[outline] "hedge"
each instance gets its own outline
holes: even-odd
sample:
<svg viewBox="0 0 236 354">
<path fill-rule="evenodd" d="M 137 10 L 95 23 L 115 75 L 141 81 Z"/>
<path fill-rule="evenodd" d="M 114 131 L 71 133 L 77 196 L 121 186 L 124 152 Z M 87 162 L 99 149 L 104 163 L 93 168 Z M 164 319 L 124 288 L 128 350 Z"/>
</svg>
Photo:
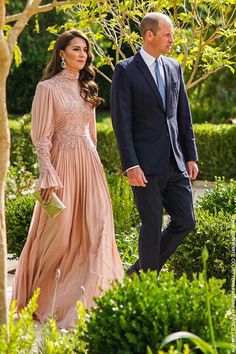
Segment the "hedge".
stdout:
<svg viewBox="0 0 236 354">
<path fill-rule="evenodd" d="M 87 340 L 89 345 L 88 352 L 92 354 L 110 353 L 123 354 L 143 354 L 147 352 L 147 345 L 149 345 L 153 353 L 157 353 L 161 343 L 167 335 L 179 331 L 189 331 L 199 336 L 205 341 L 210 342 L 211 338 L 206 303 L 206 289 L 203 276 L 195 277 L 193 281 L 189 281 L 185 275 L 178 280 L 174 280 L 174 273 L 162 272 L 157 280 L 155 271 L 141 275 L 141 282 L 136 275 L 134 280 L 126 279 L 114 289 L 107 291 L 103 297 L 95 300 L 99 307 L 93 308 L 87 322 L 88 329 Z M 209 280 L 208 292 L 211 306 L 212 322 L 216 340 L 230 343 L 231 337 L 231 320 L 229 312 L 231 305 L 230 295 L 226 295 L 221 288 L 222 281 L 213 278 Z M 231 350 L 223 349 L 217 353 L 231 354 Z"/>
<path fill-rule="evenodd" d="M 199 154 L 199 166 L 200 172 L 198 178 L 201 179 L 214 180 L 214 176 L 224 176 L 228 180 L 231 178 L 236 179 L 236 160 L 235 156 L 236 148 L 236 125 L 226 124 L 206 124 L 195 124 L 194 129 L 196 138 L 196 142 Z"/>
<path fill-rule="evenodd" d="M 199 174 L 198 179 L 214 180 L 215 176 L 224 176 L 226 180 L 236 177 L 236 160 L 235 156 L 236 146 L 236 126 L 224 124 L 207 124 L 195 124 L 194 128 L 199 155 Z M 36 159 L 35 153 L 30 139 L 29 128 L 30 115 L 28 114 L 22 117 L 17 125 L 11 123 L 12 148 L 11 157 L 11 164 L 19 163 L 20 158 L 31 172 L 36 173 L 35 163 Z M 112 127 L 110 118 L 106 118 L 97 124 L 98 134 L 98 150 L 103 164 L 105 168 L 109 173 L 121 171 L 121 165 L 117 148 L 116 141 Z"/>
<path fill-rule="evenodd" d="M 30 193 L 29 195 L 21 196 L 15 200 L 11 200 L 7 202 L 6 209 L 6 226 L 7 240 L 8 252 L 11 253 L 13 258 L 16 258 L 20 256 L 21 252 L 26 241 L 27 236 L 30 223 L 32 216 L 35 203 L 35 199 Z"/>
<path fill-rule="evenodd" d="M 232 249 L 233 216 L 236 212 L 236 206 L 235 202 L 236 194 L 236 181 L 231 181 L 225 184 L 224 180 L 218 178 L 216 182 L 213 190 L 207 190 L 205 194 L 198 199 L 195 206 L 195 211 L 197 224 L 195 229 L 187 235 L 184 241 L 175 252 L 169 261 L 169 269 L 174 271 L 177 276 L 181 276 L 184 272 L 191 280 L 194 274 L 202 271 L 201 251 L 206 244 L 209 254 L 209 264 L 211 265 L 208 269 L 208 277 L 212 276 L 226 280 L 224 287 L 230 291 L 232 284 Z"/>
<path fill-rule="evenodd" d="M 229 292 L 232 286 L 231 247 L 232 217 L 229 213 L 225 213 L 222 211 L 212 214 L 207 210 L 203 210 L 197 209 L 196 214 L 196 228 L 188 234 L 183 242 L 174 253 L 168 263 L 169 269 L 174 271 L 177 277 L 181 276 L 185 272 L 190 280 L 192 278 L 194 273 L 202 272 L 203 268 L 201 258 L 201 253 L 204 245 L 206 245 L 209 253 L 209 257 L 208 261 L 210 266 L 207 272 L 208 276 L 213 276 L 220 279 L 225 279 L 224 289 L 225 287 Z"/>
<path fill-rule="evenodd" d="M 214 180 L 216 176 L 224 176 L 226 180 L 232 179 L 236 179 L 236 160 L 235 156 L 236 146 L 236 125 L 224 124 L 209 124 L 195 124 L 194 128 L 199 157 L 199 174 L 198 179 L 207 180 Z M 112 172 L 121 171 L 121 165 L 119 157 L 114 133 L 112 128 L 110 119 L 105 119 L 104 121 L 98 124 L 98 148 L 100 156 L 106 170 Z"/>
</svg>

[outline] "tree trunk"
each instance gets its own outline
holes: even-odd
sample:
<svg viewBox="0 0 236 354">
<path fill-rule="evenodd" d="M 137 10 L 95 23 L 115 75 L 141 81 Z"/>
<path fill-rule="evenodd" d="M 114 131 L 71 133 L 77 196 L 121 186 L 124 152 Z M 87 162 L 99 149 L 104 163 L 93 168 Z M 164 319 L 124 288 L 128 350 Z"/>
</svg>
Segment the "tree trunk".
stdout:
<svg viewBox="0 0 236 354">
<path fill-rule="evenodd" d="M 7 302 L 7 247 L 6 236 L 5 213 L 5 181 L 9 163 L 10 147 L 10 135 L 8 123 L 8 117 L 6 103 L 6 84 L 13 56 L 13 50 L 19 36 L 24 29 L 30 18 L 37 13 L 50 11 L 57 6 L 63 6 L 81 2 L 76 0 L 53 0 L 48 4 L 40 6 L 42 0 L 28 0 L 26 4 L 23 12 L 15 15 L 6 17 L 5 8 L 6 0 L 0 0 L 0 327 L 4 324 L 6 324 L 8 329 Z M 3 31 L 4 24 L 10 22 L 15 22 L 8 34 L 8 42 L 4 36 Z"/>
<path fill-rule="evenodd" d="M 6 82 L 7 78 L 10 68 L 10 64 L 11 60 L 9 50 L 5 39 L 2 32 L 0 32 L 0 102 L 0 326 L 3 324 L 7 324 L 7 266 L 6 262 L 7 258 L 7 250 L 5 216 L 5 179 L 9 162 L 10 142 L 10 134 L 8 124 L 6 102 Z"/>
</svg>

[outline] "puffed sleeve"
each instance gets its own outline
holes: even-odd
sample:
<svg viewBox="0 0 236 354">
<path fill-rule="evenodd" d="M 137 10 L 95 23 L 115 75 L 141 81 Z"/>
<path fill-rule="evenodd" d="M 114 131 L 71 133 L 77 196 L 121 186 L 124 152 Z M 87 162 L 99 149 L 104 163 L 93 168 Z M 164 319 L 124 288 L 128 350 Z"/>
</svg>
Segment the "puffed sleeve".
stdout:
<svg viewBox="0 0 236 354">
<path fill-rule="evenodd" d="M 42 189 L 53 187 L 57 188 L 62 188 L 63 186 L 57 173 L 51 162 L 50 153 L 52 146 L 52 137 L 54 133 L 53 99 L 52 94 L 52 89 L 47 83 L 42 82 L 37 85 L 35 96 L 33 100 L 32 109 L 31 132 L 31 137 L 37 153 L 40 174 L 38 183 L 37 184 L 37 188 L 44 188 Z"/>
</svg>

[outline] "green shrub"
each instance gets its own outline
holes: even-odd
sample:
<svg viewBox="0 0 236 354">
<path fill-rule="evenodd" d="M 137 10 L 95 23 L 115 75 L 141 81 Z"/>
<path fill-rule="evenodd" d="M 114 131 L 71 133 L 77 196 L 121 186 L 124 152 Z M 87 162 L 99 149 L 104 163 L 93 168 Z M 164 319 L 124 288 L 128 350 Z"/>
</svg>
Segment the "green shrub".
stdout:
<svg viewBox="0 0 236 354">
<path fill-rule="evenodd" d="M 118 234 L 116 232 L 116 241 L 119 253 L 121 257 L 124 268 L 127 269 L 130 265 L 135 263 L 137 261 L 138 257 L 138 237 L 139 233 L 138 229 L 133 228 L 130 232 L 128 232 L 124 231 Z"/>
<path fill-rule="evenodd" d="M 228 213 L 232 215 L 236 213 L 236 181 L 230 179 L 229 183 L 225 183 L 225 178 L 216 178 L 215 186 L 213 190 L 207 189 L 204 195 L 199 197 L 196 203 L 196 207 L 202 209 L 207 210 L 211 213 L 217 213 L 218 211 L 222 211 Z"/>
<path fill-rule="evenodd" d="M 82 303 L 78 302 L 77 310 L 78 314 L 78 319 L 76 324 L 74 328 L 69 331 L 67 330 L 61 330 L 61 331 L 57 328 L 56 323 L 54 319 L 49 319 L 49 321 L 43 325 L 41 340 L 39 347 L 39 353 L 44 354 L 64 354 L 81 353 L 79 354 L 87 353 L 87 344 L 83 339 L 85 332 L 87 328 L 86 323 L 86 311 L 84 308 Z"/>
<path fill-rule="evenodd" d="M 113 289 L 106 292 L 104 297 L 95 299 L 98 307 L 93 309 L 87 323 L 88 328 L 87 339 L 89 347 L 89 353 L 100 353 L 133 354 L 146 353 L 147 345 L 154 351 L 158 349 L 164 338 L 169 334 L 180 330 L 189 331 L 196 334 L 206 341 L 210 341 L 210 332 L 208 326 L 208 320 L 206 308 L 206 296 L 203 276 L 195 277 L 193 281 L 189 281 L 185 275 L 175 281 L 173 273 L 164 272 L 156 280 L 156 272 L 141 275 L 141 282 L 137 277 L 132 281 L 127 278 Z M 231 320 L 229 313 L 231 306 L 231 298 L 221 289 L 222 281 L 212 278 L 209 282 L 209 291 L 211 304 L 213 325 L 216 339 L 230 342 Z"/>
<path fill-rule="evenodd" d="M 228 124 L 195 124 L 194 129 L 199 156 L 199 170 L 200 170 L 198 178 L 201 179 L 214 180 L 215 176 L 224 176 L 228 180 L 232 178 L 236 179 L 236 161 L 235 157 L 236 145 L 236 126 Z"/>
<path fill-rule="evenodd" d="M 13 254 L 13 257 L 19 257 L 26 240 L 31 219 L 35 202 L 35 198 L 31 195 L 26 195 L 10 201 L 6 205 L 6 228 L 8 248 L 8 252 Z"/>
<path fill-rule="evenodd" d="M 209 253 L 209 263 L 210 265 L 207 270 L 208 277 L 213 276 L 222 279 L 226 279 L 225 288 L 229 290 L 231 289 L 231 279 L 232 275 L 231 264 L 231 240 L 232 218 L 230 214 L 220 211 L 216 214 L 202 209 L 196 209 L 196 228 L 186 236 L 184 241 L 177 249 L 169 261 L 169 269 L 174 271 L 177 276 L 181 276 L 185 272 L 189 278 L 192 279 L 194 273 L 202 271 L 201 252 L 205 244 L 206 245 Z"/>
<path fill-rule="evenodd" d="M 105 169 L 110 173 L 119 172 L 121 172 L 121 164 L 117 147 L 115 135 L 113 129 L 112 130 L 111 119 L 107 118 L 102 120 L 102 122 L 97 123 L 98 141 L 98 152 Z"/>
<path fill-rule="evenodd" d="M 3 354 L 34 353 L 33 352 L 34 343 L 36 338 L 34 328 L 33 314 L 37 308 L 37 301 L 39 294 L 39 288 L 34 293 L 34 294 L 28 305 L 22 310 L 21 310 L 17 320 L 16 319 L 17 309 L 15 300 L 12 302 L 9 313 L 9 335 L 7 335 L 7 330 L 4 324 L 0 329 L 0 353 Z"/>
<path fill-rule="evenodd" d="M 23 167 L 28 171 L 32 172 L 36 177 L 38 173 L 37 166 L 37 159 L 35 149 L 32 143 L 30 133 L 30 126 L 31 114 L 26 114 L 16 121 L 19 124 L 10 123 L 11 139 L 11 152 L 10 159 L 11 165 L 15 167 L 19 170 Z"/>
<path fill-rule="evenodd" d="M 204 195 L 198 198 L 195 208 L 196 218 L 196 228 L 190 233 L 172 256 L 169 262 L 170 269 L 174 270 L 179 277 L 184 271 L 191 279 L 194 272 L 199 272 L 202 270 L 201 255 L 201 250 L 205 244 L 209 252 L 209 261 L 211 265 L 207 270 L 208 276 L 212 276 L 226 280 L 225 286 L 229 291 L 231 288 L 231 279 L 232 275 L 231 262 L 231 251 L 233 216 L 236 211 L 236 181 L 231 180 L 229 183 L 225 183 L 224 179 L 217 178 L 214 189 L 210 190 L 208 189 Z"/>
<path fill-rule="evenodd" d="M 28 194 L 34 190 L 35 186 L 35 178 L 32 173 L 32 172 L 26 170 L 26 168 L 22 165 L 21 169 L 13 166 L 9 168 L 6 181 L 6 202 L 17 198 L 23 195 Z"/>
<path fill-rule="evenodd" d="M 232 178 L 236 178 L 236 161 L 235 157 L 236 145 L 236 125 L 222 124 L 217 125 L 211 124 L 195 124 L 194 128 L 199 156 L 199 168 L 200 170 L 198 178 L 201 179 L 214 180 L 216 176 L 223 176 L 228 180 Z M 98 149 L 105 168 L 108 172 L 120 171 L 121 165 L 114 134 L 110 119 L 107 119 L 98 124 Z"/>
<path fill-rule="evenodd" d="M 133 228 L 137 226 L 139 218 L 137 210 L 135 206 L 132 190 L 126 178 L 120 175 L 116 175 L 112 174 L 112 175 L 107 174 L 107 179 L 109 187 L 111 199 L 112 199 L 113 210 L 115 225 L 115 229 L 118 234 L 124 232 L 130 233 Z"/>
<path fill-rule="evenodd" d="M 121 175 L 109 174 L 108 173 L 107 177 L 112 203 L 114 218 L 115 226 L 116 240 L 119 252 L 121 256 L 124 267 L 127 268 L 137 260 L 138 254 L 138 232 L 139 218 L 137 210 L 135 206 L 134 201 L 132 190 L 126 178 Z"/>
<path fill-rule="evenodd" d="M 182 349 L 177 348 L 176 349 L 174 345 L 171 345 L 168 351 L 169 352 L 162 350 L 158 350 L 158 352 L 154 352 L 150 349 L 149 345 L 147 349 L 147 354 L 191 354 L 190 349 L 188 344 L 184 344 Z"/>
</svg>

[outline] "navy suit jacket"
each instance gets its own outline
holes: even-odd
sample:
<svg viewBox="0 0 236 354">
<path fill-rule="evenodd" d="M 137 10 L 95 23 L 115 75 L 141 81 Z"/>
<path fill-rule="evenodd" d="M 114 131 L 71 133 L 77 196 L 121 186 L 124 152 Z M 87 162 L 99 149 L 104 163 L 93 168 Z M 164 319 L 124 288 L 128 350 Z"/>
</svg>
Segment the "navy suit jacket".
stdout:
<svg viewBox="0 0 236 354">
<path fill-rule="evenodd" d="M 194 135 L 190 110 L 182 73 L 181 68 L 178 62 L 167 57 L 162 56 L 164 68 L 166 88 L 166 111 L 164 108 L 161 96 L 149 69 L 139 53 L 123 61 L 116 65 L 115 71 L 113 77 L 111 91 L 111 113 L 113 126 L 116 136 L 122 164 L 123 170 L 136 165 L 140 165 L 145 174 L 150 175 L 166 172 L 168 168 L 171 146 L 178 166 L 181 171 L 186 170 L 186 162 L 192 160 L 197 161 L 198 158 Z"/>
</svg>

